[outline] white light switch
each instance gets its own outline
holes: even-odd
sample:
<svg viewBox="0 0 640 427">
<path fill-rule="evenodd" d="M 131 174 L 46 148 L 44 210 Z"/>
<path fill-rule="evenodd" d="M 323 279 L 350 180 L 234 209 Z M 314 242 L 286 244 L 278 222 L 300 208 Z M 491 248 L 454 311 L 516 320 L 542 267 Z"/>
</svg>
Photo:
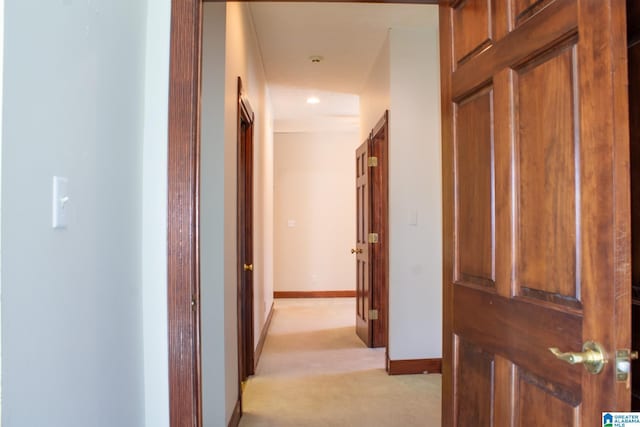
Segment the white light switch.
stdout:
<svg viewBox="0 0 640 427">
<path fill-rule="evenodd" d="M 52 225 L 54 229 L 59 229 L 66 228 L 68 224 L 69 198 L 68 189 L 68 179 L 63 177 L 53 176 L 53 203 L 52 210 L 53 212 Z"/>
<path fill-rule="evenodd" d="M 296 227 L 296 220 L 290 219 L 289 218 L 287 225 L 288 223 L 288 227 L 292 227 L 290 228 Z"/>
<path fill-rule="evenodd" d="M 408 224 L 414 226 L 418 224 L 418 214 L 417 210 L 410 210 L 408 213 Z"/>
</svg>

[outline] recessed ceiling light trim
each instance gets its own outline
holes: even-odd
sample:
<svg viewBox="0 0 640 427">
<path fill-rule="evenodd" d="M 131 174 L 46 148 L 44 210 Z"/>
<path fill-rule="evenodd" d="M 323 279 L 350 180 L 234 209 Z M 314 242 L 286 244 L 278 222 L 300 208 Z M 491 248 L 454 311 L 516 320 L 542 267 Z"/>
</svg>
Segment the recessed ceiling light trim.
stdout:
<svg viewBox="0 0 640 427">
<path fill-rule="evenodd" d="M 306 102 L 309 104 L 313 105 L 318 104 L 320 103 L 320 99 L 318 97 L 314 96 L 311 96 L 307 98 Z"/>
</svg>

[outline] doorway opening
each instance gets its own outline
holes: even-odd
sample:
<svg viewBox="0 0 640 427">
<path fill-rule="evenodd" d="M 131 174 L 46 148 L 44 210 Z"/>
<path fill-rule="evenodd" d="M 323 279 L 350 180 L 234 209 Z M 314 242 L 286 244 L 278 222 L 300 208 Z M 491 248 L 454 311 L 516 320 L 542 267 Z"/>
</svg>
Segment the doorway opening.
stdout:
<svg viewBox="0 0 640 427">
<path fill-rule="evenodd" d="M 419 331 L 426 329 L 433 329 L 439 335 L 437 337 L 428 338 L 429 342 L 440 342 L 439 336 L 440 331 L 438 325 L 439 319 L 439 307 L 435 307 L 433 311 L 429 310 L 424 310 L 424 301 L 430 301 L 439 306 L 439 299 L 437 296 L 434 298 L 428 298 L 423 295 L 424 287 L 420 287 L 417 293 L 410 292 L 406 292 L 402 298 L 407 299 L 406 304 L 400 303 L 402 306 L 408 305 L 412 307 L 405 310 L 404 316 L 397 316 L 396 319 L 403 319 L 408 320 L 410 330 Z M 409 218 L 413 218 L 417 217 L 425 226 L 432 222 L 427 218 L 422 216 L 423 206 L 415 207 L 408 206 L 400 208 L 402 212 L 401 216 L 403 225 L 408 227 L 403 227 L 402 233 L 397 233 L 394 235 L 398 236 L 402 234 L 401 241 L 408 241 L 418 235 L 418 228 L 411 228 L 417 226 L 416 221 L 413 221 L 413 223 L 407 224 Z M 197 352 L 192 359 L 187 355 L 176 350 L 176 347 L 183 348 L 185 343 L 189 342 L 187 335 L 170 335 L 170 354 L 183 354 L 182 361 L 188 360 L 193 362 L 193 368 L 196 374 L 192 377 L 197 381 L 201 380 L 198 376 L 198 364 L 201 360 L 203 365 L 207 363 L 209 364 L 207 369 L 211 370 L 211 358 L 204 351 L 201 359 L 199 361 Z M 169 210 L 173 212 L 175 208 L 175 204 L 186 205 L 191 206 L 189 202 L 190 198 L 185 196 L 184 198 L 180 196 L 180 190 L 185 190 L 183 189 L 193 182 L 198 182 L 198 176 L 191 173 L 192 172 L 183 174 L 182 172 L 190 172 L 189 167 L 182 170 L 174 170 L 173 173 L 181 176 L 183 180 L 181 188 L 176 188 L 176 186 L 170 186 L 170 206 Z M 180 58 L 184 53 L 186 57 L 190 56 L 185 53 L 184 45 L 195 46 L 197 52 L 199 48 L 198 41 L 198 35 L 200 31 L 200 28 L 195 28 L 198 30 L 195 34 L 191 34 L 190 31 L 180 31 L 175 24 L 174 27 L 174 34 L 177 33 L 187 38 L 188 40 L 183 39 L 179 46 L 173 45 L 172 56 L 172 64 L 181 63 Z M 406 277 L 398 278 L 405 286 L 419 280 L 421 275 L 427 273 L 426 269 L 417 260 L 415 254 L 421 254 L 421 251 L 413 251 L 413 255 L 409 257 L 406 257 L 406 260 L 413 263 L 396 270 L 397 271 L 404 270 L 408 271 Z M 184 292 L 184 285 L 190 283 L 191 278 L 189 274 L 177 274 L 182 272 L 174 265 L 170 265 L 170 280 L 171 284 L 170 289 L 170 299 L 173 298 L 171 294 L 176 295 L 182 295 Z M 188 144 L 189 138 L 181 138 L 179 144 L 171 146 L 173 147 L 170 153 L 170 164 L 172 165 L 176 164 L 175 157 L 185 154 L 182 150 L 188 151 L 187 162 L 195 160 L 197 162 L 198 156 L 199 154 L 196 146 L 194 147 Z M 178 92 L 174 93 L 171 99 L 174 100 L 176 95 L 189 97 L 193 102 L 192 106 L 194 110 L 191 112 L 197 112 L 199 104 L 199 94 L 197 90 L 197 86 L 194 81 L 195 91 L 192 93 L 186 90 L 189 86 L 184 84 L 177 88 Z M 198 254 L 192 251 L 190 252 L 191 249 L 197 249 L 197 246 L 193 247 L 186 245 L 179 244 L 175 245 L 172 244 L 170 251 L 175 250 L 178 256 L 172 256 L 173 260 L 174 257 L 181 261 L 186 259 L 187 262 L 191 256 L 197 258 Z M 231 282 L 227 276 L 233 276 L 227 272 L 231 271 L 230 267 L 224 270 L 225 276 L 224 304 L 221 304 L 221 300 L 216 301 L 216 306 L 232 314 L 230 315 L 235 316 L 235 311 L 230 310 L 229 307 L 231 304 L 227 297 L 230 292 L 228 282 Z M 180 242 L 182 238 L 187 235 L 191 236 L 194 234 L 186 233 L 184 232 L 184 228 L 177 227 L 175 222 L 172 222 L 170 233 L 171 237 L 170 241 L 174 243 L 177 241 Z M 170 108 L 170 114 L 172 120 L 176 120 L 183 126 L 187 125 L 190 122 L 184 118 L 190 114 L 190 111 L 186 111 L 182 110 L 178 111 Z M 225 144 L 224 153 L 220 152 L 221 156 L 217 156 L 215 164 L 220 167 L 223 163 L 221 159 L 229 152 L 231 147 L 228 143 L 228 126 L 224 126 L 224 132 Z M 250 89 L 255 89 L 255 85 L 249 80 L 251 77 L 245 79 L 245 72 L 239 72 L 231 71 L 227 68 L 222 70 L 227 75 L 235 76 L 240 75 L 243 77 L 243 84 L 246 84 L 246 87 Z M 189 298 L 190 306 L 195 308 L 196 315 L 201 310 L 204 312 L 206 304 L 209 310 L 211 306 L 210 299 L 208 304 L 205 300 L 200 307 L 201 302 L 198 298 L 194 299 Z M 437 93 L 437 83 L 435 90 L 428 91 L 423 88 L 415 87 L 415 79 L 412 77 L 406 76 L 398 79 L 406 82 L 412 84 L 412 88 L 421 93 Z M 434 317 L 433 322 L 426 321 L 420 318 L 419 322 L 411 322 L 411 320 L 406 318 L 408 313 L 414 313 L 420 316 L 423 316 L 433 314 Z M 178 390 L 194 390 L 194 396 L 197 400 L 199 396 L 198 390 L 203 386 L 197 383 L 192 383 L 177 389 Z M 403 46 L 407 44 L 406 42 L 415 39 L 415 34 L 407 30 L 407 32 L 402 32 L 404 38 L 400 42 L 400 36 L 398 36 L 398 46 Z M 197 11 L 195 5 L 193 9 L 184 10 L 181 8 L 177 8 L 174 12 L 179 14 L 183 14 L 184 19 L 186 15 L 186 20 L 193 20 L 194 15 L 191 12 Z M 217 210 L 223 198 L 215 198 L 216 200 L 217 206 L 213 203 L 210 195 L 208 195 L 208 200 L 206 204 L 208 208 L 214 206 Z M 415 180 L 417 182 L 431 182 L 434 187 L 439 190 L 439 180 L 432 180 L 420 178 Z M 236 228 L 231 226 L 236 221 L 225 221 L 225 231 L 224 229 L 225 236 L 231 229 L 234 233 Z M 219 150 L 219 146 L 213 147 L 211 144 L 206 147 L 208 159 L 213 159 L 212 150 Z M 421 117 L 429 116 L 432 120 L 432 125 L 439 125 L 440 118 L 436 115 L 422 114 Z M 216 121 L 215 114 L 211 114 L 211 110 L 207 110 L 207 114 L 203 115 L 203 120 Z M 411 153 L 412 149 L 408 149 L 409 154 L 403 153 L 404 157 L 410 157 L 406 160 L 410 162 L 418 157 L 415 152 Z M 429 281 L 433 286 L 433 288 L 439 295 L 439 280 L 434 279 Z M 207 218 L 210 225 L 212 220 L 217 220 L 206 212 L 202 212 L 200 217 Z M 170 306 L 170 310 L 175 308 L 177 312 L 184 306 L 178 300 L 178 303 Z M 412 166 L 412 169 L 421 171 L 430 169 L 424 167 L 424 164 Z M 224 170 L 231 161 L 232 160 L 235 165 L 235 160 L 230 156 L 224 159 Z M 439 232 L 432 229 L 432 234 L 435 238 L 433 241 L 435 246 L 441 246 L 435 241 L 439 236 Z M 188 67 L 179 67 L 183 77 L 189 74 L 189 70 Z M 437 145 L 438 137 L 434 135 L 431 139 L 430 137 L 428 142 L 433 143 L 434 147 Z M 175 387 L 172 381 L 172 409 L 174 406 L 174 401 L 173 396 L 179 395 L 179 393 L 174 393 Z M 203 324 L 203 330 L 208 327 L 207 336 L 211 337 L 211 332 L 214 328 Z M 426 158 L 438 159 L 439 157 L 438 153 L 430 153 L 430 156 L 423 156 Z M 212 262 L 217 265 L 222 264 L 216 259 L 209 258 L 206 263 Z M 224 361 L 232 360 L 233 358 L 229 356 L 227 345 L 224 349 L 227 353 Z M 195 60 L 189 64 L 196 70 L 198 66 L 198 61 Z M 439 262 L 436 257 L 432 257 L 435 264 L 438 264 L 437 271 L 439 274 L 440 270 Z M 189 367 L 181 363 L 179 369 L 183 372 L 189 368 Z M 380 112 L 384 110 L 376 108 L 375 119 L 378 119 Z M 257 300 L 257 309 L 262 309 L 262 301 Z M 225 322 L 230 324 L 236 322 L 229 322 L 228 315 L 223 315 Z M 403 355 L 402 351 L 397 350 L 401 348 L 401 344 L 395 347 L 399 355 Z M 431 170 L 434 174 L 439 176 L 439 169 L 435 168 Z M 203 187 L 203 194 L 206 194 L 213 187 L 209 186 L 205 192 L 204 184 Z M 350 244 L 342 249 L 348 255 L 349 247 L 352 245 Z M 437 106 L 438 103 L 438 97 L 435 96 L 431 98 Z M 188 409 L 188 405 L 185 404 L 177 409 L 182 410 Z M 438 200 L 435 202 L 430 204 L 431 207 L 437 207 L 439 204 Z M 407 183 L 405 186 L 405 190 L 412 187 L 413 183 Z M 227 331 L 225 331 L 226 342 L 233 342 L 228 337 Z M 225 194 L 233 194 L 235 198 L 235 191 L 229 191 L 228 188 Z M 252 105 L 254 101 L 253 92 L 249 91 L 249 95 L 252 99 Z M 170 364 L 172 368 L 176 367 L 173 363 L 176 358 L 172 358 Z M 197 135 L 198 128 L 194 129 L 190 129 L 195 133 L 189 136 Z M 238 29 L 238 26 L 227 25 L 227 28 Z M 407 67 L 404 71 L 408 72 L 413 71 L 412 67 Z M 226 247 L 222 255 L 228 255 L 229 251 Z M 408 354 L 403 357 L 407 359 L 412 359 L 412 355 Z M 253 260 L 258 262 L 258 268 L 260 268 L 259 264 L 261 260 L 258 257 Z M 230 372 L 233 368 L 227 365 L 226 363 L 227 372 Z M 434 62 L 432 57 L 430 57 L 429 63 L 435 64 L 438 62 Z M 211 287 L 209 287 L 209 296 L 204 296 L 207 298 L 211 298 Z M 229 407 L 229 396 L 226 396 L 227 402 L 227 411 Z M 194 331 L 193 336 L 197 339 L 198 331 Z M 407 141 L 415 140 L 415 138 L 405 137 Z M 227 7 L 235 7 L 235 4 L 229 3 Z M 175 139 L 175 134 L 170 132 L 170 137 Z M 413 191 L 408 199 L 415 195 L 416 191 Z M 185 273 L 197 273 L 197 269 Z M 220 65 L 221 62 L 218 57 L 217 59 L 216 64 Z M 229 181 L 228 177 L 225 177 L 225 185 Z M 199 25 L 197 19 L 192 24 Z M 258 105 L 253 105 L 258 113 Z M 415 110 L 415 108 L 407 107 L 407 110 Z M 256 126 L 256 134 L 261 131 Z M 232 248 L 231 253 L 235 253 L 236 248 Z M 408 347 L 412 347 L 416 342 L 412 342 Z M 175 81 L 175 75 L 172 74 L 172 81 Z M 192 224 L 181 224 L 187 226 L 188 229 Z M 190 81 L 188 77 L 185 77 L 184 81 Z M 230 390 L 229 384 L 227 381 L 227 390 Z M 352 244 L 353 235 L 349 236 Z M 218 290 L 216 287 L 215 292 L 217 298 Z M 227 52 L 232 52 L 234 49 L 228 49 Z M 183 341 L 174 340 L 174 338 L 179 338 Z M 209 346 L 207 350 L 208 351 L 212 350 L 211 346 Z M 225 239 L 225 246 L 227 245 L 228 239 Z M 435 41 L 435 35 L 430 39 Z M 400 165 L 407 162 L 400 161 Z M 220 212 L 216 210 L 215 214 L 220 214 Z M 196 216 L 198 212 L 191 212 Z M 174 282 L 181 286 L 174 286 Z M 203 333 L 203 340 L 207 339 Z M 179 131 L 184 131 L 185 129 L 180 128 Z M 226 202 L 229 197 L 227 196 L 224 202 Z M 221 129 L 221 127 L 217 125 L 217 129 Z M 256 197 L 259 197 L 259 193 L 256 193 Z M 176 322 L 173 318 L 170 322 Z M 212 349 L 219 353 L 218 349 Z M 422 324 L 425 328 L 418 326 Z M 174 70 L 174 74 L 179 70 Z M 421 215 L 416 215 L 419 211 Z M 176 275 L 181 276 L 176 279 Z M 401 33 L 398 29 L 397 34 Z M 257 112 L 256 117 L 260 116 Z M 400 156 L 396 155 L 397 160 Z M 404 354 L 408 353 L 405 349 Z M 206 168 L 203 164 L 203 170 Z M 225 64 L 223 60 L 221 64 Z M 234 364 L 237 361 L 233 360 Z M 197 419 L 197 414 L 194 415 Z M 412 212 L 416 214 L 411 215 Z M 172 255 L 175 253 L 171 251 Z M 430 270 L 429 274 L 433 272 Z M 401 117 L 402 113 L 398 116 Z M 434 210 L 439 211 L 437 208 Z M 205 10 L 207 5 L 205 4 Z M 218 92 L 218 98 L 220 92 Z M 411 97 L 405 97 L 406 99 Z M 235 342 L 235 336 L 233 340 Z"/>
</svg>

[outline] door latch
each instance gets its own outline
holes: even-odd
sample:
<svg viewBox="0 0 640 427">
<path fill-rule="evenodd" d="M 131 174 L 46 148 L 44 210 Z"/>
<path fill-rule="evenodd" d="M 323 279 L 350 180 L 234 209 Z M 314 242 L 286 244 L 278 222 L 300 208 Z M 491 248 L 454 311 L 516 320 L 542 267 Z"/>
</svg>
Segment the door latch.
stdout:
<svg viewBox="0 0 640 427">
<path fill-rule="evenodd" d="M 639 356 L 638 351 L 632 351 L 628 349 L 617 349 L 616 352 L 616 382 L 626 382 L 629 387 L 629 376 L 631 369 L 631 361 L 638 359 Z"/>
</svg>

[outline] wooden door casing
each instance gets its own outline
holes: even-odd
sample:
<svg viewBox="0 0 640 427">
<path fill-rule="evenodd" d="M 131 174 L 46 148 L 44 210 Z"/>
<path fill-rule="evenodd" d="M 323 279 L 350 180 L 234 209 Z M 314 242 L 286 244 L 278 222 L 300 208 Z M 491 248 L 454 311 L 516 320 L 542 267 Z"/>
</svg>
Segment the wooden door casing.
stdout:
<svg viewBox="0 0 640 427">
<path fill-rule="evenodd" d="M 369 249 L 368 237 L 370 212 L 368 159 L 369 155 L 369 139 L 360 145 L 356 151 L 356 257 L 356 333 L 368 347 L 372 347 L 372 330 L 369 317 L 369 311 L 371 304 Z"/>
<path fill-rule="evenodd" d="M 443 426 L 494 425 L 601 425 L 601 411 L 628 410 L 630 397 L 627 384 L 615 382 L 613 353 L 619 348 L 630 348 L 629 243 L 628 115 L 626 98 L 625 3 L 619 0 L 459 0 L 441 2 L 440 11 L 443 160 L 444 263 Z M 600 375 L 589 375 L 580 364 L 572 366 L 555 358 L 547 348 L 558 347 L 564 351 L 579 351 L 586 340 L 598 341 L 608 351 L 608 362 Z"/>
</svg>

